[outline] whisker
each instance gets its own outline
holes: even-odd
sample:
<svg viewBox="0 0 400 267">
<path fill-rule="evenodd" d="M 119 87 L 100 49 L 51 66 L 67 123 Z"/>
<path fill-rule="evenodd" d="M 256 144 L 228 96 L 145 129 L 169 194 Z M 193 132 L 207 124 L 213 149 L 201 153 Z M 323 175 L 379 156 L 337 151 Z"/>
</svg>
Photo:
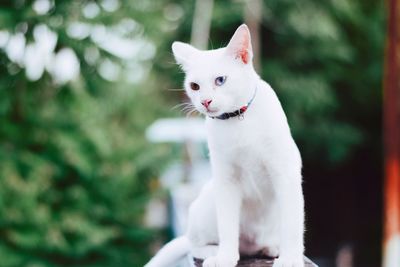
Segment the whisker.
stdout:
<svg viewBox="0 0 400 267">
<path fill-rule="evenodd" d="M 179 104 L 178 104 L 171 108 L 171 110 L 172 110 L 180 108 L 180 112 L 186 114 L 186 117 L 189 117 L 195 114 L 195 115 L 199 115 L 200 114 L 197 110 L 193 103 L 189 102 L 184 102 Z"/>
<path fill-rule="evenodd" d="M 171 110 L 178 109 L 176 108 L 185 107 L 183 108 L 190 106 L 191 106 L 193 105 L 189 102 L 183 102 L 185 103 L 181 103 L 176 105 L 171 108 Z"/>
<path fill-rule="evenodd" d="M 190 104 L 186 104 L 185 107 L 184 105 L 182 109 L 190 109 L 194 108 L 194 106 Z"/>
<path fill-rule="evenodd" d="M 183 112 L 187 112 L 192 110 L 196 108 L 192 105 L 188 105 L 184 107 L 180 110 Z"/>
<path fill-rule="evenodd" d="M 185 91 L 185 89 L 181 88 L 168 88 L 164 90 L 171 91 Z"/>
<path fill-rule="evenodd" d="M 186 114 L 191 112 L 193 110 L 191 109 L 184 109 L 186 110 L 181 110 L 181 112 L 185 114 L 186 112 Z"/>
<path fill-rule="evenodd" d="M 200 113 L 197 111 L 198 110 L 194 108 L 186 114 L 186 116 L 187 118 L 192 116 L 194 114 L 198 115 Z"/>
</svg>

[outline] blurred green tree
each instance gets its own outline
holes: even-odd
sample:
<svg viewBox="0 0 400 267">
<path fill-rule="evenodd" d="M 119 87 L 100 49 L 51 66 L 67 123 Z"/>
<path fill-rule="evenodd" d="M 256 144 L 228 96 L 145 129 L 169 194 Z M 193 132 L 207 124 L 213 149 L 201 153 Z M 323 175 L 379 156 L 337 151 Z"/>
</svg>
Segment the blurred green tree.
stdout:
<svg viewBox="0 0 400 267">
<path fill-rule="evenodd" d="M 145 140 L 144 131 L 151 121 L 163 114 L 168 114 L 155 82 L 149 73 L 156 48 L 160 41 L 159 28 L 169 25 L 163 23 L 162 6 L 144 1 L 59 1 L 47 0 L 25 1 L 2 1 L 0 8 L 0 192 L 0 266 L 142 266 L 147 257 L 152 232 L 143 226 L 143 214 L 149 195 L 149 188 L 167 159 L 170 150 L 163 146 L 152 146 Z"/>
</svg>

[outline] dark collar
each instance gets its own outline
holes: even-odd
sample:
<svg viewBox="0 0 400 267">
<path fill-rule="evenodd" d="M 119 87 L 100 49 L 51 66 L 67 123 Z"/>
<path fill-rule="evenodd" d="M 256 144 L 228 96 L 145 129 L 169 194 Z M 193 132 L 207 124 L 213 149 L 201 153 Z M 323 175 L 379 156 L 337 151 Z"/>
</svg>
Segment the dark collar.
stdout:
<svg viewBox="0 0 400 267">
<path fill-rule="evenodd" d="M 243 118 L 243 115 L 247 110 L 253 101 L 256 95 L 257 91 L 257 86 L 252 97 L 248 103 L 237 110 L 232 112 L 226 113 L 224 113 L 218 116 L 212 117 L 210 115 L 210 118 L 215 119 L 226 120 L 230 118 L 239 116 L 239 120 Z"/>
</svg>

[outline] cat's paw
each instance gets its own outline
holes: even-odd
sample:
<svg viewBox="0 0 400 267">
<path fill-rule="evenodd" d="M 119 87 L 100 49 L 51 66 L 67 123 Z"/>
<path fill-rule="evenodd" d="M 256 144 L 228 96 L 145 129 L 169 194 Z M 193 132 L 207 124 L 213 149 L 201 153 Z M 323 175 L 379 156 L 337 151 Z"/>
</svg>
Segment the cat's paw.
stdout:
<svg viewBox="0 0 400 267">
<path fill-rule="evenodd" d="M 237 264 L 238 260 L 233 257 L 227 257 L 215 256 L 211 256 L 204 261 L 202 266 L 205 267 L 235 267 Z"/>
<path fill-rule="evenodd" d="M 304 262 L 303 258 L 296 258 L 284 257 L 280 257 L 274 260 L 274 262 L 273 267 L 304 267 Z"/>
<path fill-rule="evenodd" d="M 278 258 L 279 254 L 279 247 L 277 246 L 268 246 L 264 248 L 261 251 L 261 255 L 266 256 L 270 258 Z"/>
</svg>

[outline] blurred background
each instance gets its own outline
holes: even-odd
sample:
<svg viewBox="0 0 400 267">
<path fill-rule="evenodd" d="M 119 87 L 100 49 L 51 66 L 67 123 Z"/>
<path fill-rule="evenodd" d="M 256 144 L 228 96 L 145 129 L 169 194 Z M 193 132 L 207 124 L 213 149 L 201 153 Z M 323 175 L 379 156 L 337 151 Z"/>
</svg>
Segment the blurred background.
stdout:
<svg viewBox="0 0 400 267">
<path fill-rule="evenodd" d="M 383 1 L 363 0 L 247 0 L 147 1 L 131 0 L 1 0 L 0 8 L 0 266 L 142 266 L 164 242 L 183 231 L 186 207 L 204 181 L 210 178 L 202 119 L 198 114 L 186 114 L 185 107 L 177 105 L 187 101 L 182 88 L 183 74 L 174 62 L 170 47 L 174 40 L 190 42 L 199 48 L 217 48 L 227 44 L 236 27 L 245 21 L 252 31 L 256 67 L 262 78 L 271 84 L 280 98 L 304 161 L 304 190 L 306 202 L 306 254 L 322 267 L 381 266 L 383 188 L 382 131 L 382 81 L 386 14 Z"/>
</svg>

